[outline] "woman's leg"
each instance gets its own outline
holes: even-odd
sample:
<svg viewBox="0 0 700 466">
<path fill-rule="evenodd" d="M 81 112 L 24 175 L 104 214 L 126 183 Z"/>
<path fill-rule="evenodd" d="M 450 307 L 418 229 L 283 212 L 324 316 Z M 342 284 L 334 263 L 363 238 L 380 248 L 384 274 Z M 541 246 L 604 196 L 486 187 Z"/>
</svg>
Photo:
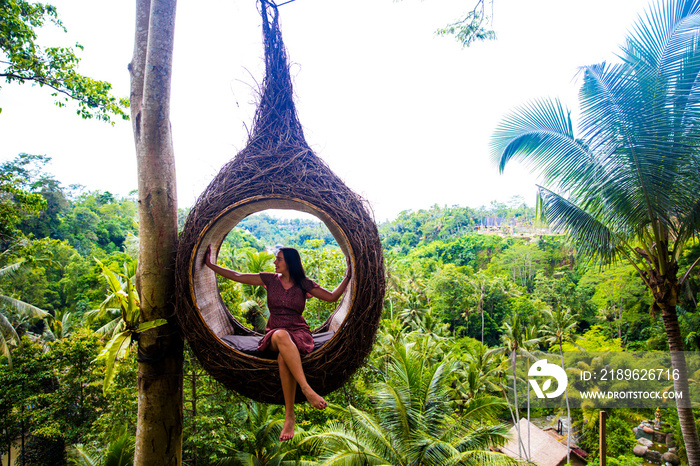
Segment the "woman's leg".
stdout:
<svg viewBox="0 0 700 466">
<path fill-rule="evenodd" d="M 313 390 L 308 383 L 302 368 L 301 359 L 298 349 L 292 340 L 287 331 L 281 329 L 275 331 L 271 338 L 271 349 L 279 352 L 278 361 L 280 357 L 293 378 L 299 385 L 303 393 L 311 405 L 318 409 L 324 409 L 327 405 L 324 399 Z M 292 395 L 292 405 L 294 400 L 294 395 Z M 280 370 L 280 375 L 282 378 L 282 370 Z"/>
<path fill-rule="evenodd" d="M 295 418 L 294 405 L 297 383 L 292 374 L 285 363 L 281 353 L 277 357 L 279 369 L 285 404 L 285 419 L 282 431 L 280 437 L 281 442 L 293 438 L 294 434 Z"/>
</svg>

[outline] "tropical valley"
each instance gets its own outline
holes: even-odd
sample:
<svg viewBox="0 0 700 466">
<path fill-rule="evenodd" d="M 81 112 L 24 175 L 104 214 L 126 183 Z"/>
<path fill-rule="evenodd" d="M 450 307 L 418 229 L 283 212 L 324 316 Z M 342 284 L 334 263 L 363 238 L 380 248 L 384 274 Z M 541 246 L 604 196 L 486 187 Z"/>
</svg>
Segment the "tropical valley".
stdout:
<svg viewBox="0 0 700 466">
<path fill-rule="evenodd" d="M 387 289 L 380 329 L 370 358 L 345 388 L 327 397 L 332 406 L 321 412 L 302 404 L 294 441 L 278 442 L 282 416 L 280 407 L 253 402 L 227 390 L 205 373 L 192 353 L 186 350 L 185 372 L 183 461 L 187 464 L 245 464 L 244 458 L 254 458 L 262 464 L 306 464 L 347 455 L 360 465 L 366 455 L 382 459 L 383 464 L 413 464 L 423 445 L 440 439 L 441 456 L 490 458 L 496 464 L 510 464 L 495 451 L 507 441 L 515 407 L 511 360 L 556 351 L 562 343 L 566 351 L 668 351 L 661 315 L 652 313 L 652 297 L 634 268 L 624 262 L 606 266 L 582 259 L 565 235 L 553 234 L 532 208 L 518 199 L 481 208 L 434 206 L 426 210 L 402 212 L 396 219 L 378 225 L 384 251 Z M 48 158 L 22 155 L 0 167 L 4 181 L 2 278 L 4 363 L 0 367 L 0 389 L 3 457 L 21 464 L 100 464 L 99 459 L 133 450 L 136 414 L 136 342 L 126 347 L 114 365 L 109 386 L 105 388 L 105 344 L 126 328 L 128 299 L 139 299 L 128 291 L 134 280 L 138 243 L 135 200 L 63 185 L 43 169 Z M 219 263 L 246 272 L 271 271 L 274 245 L 299 247 L 308 275 L 330 290 L 342 279 L 346 260 L 327 229 L 317 220 L 275 218 L 264 213 L 245 218 L 226 238 Z M 633 427 L 654 416 L 655 408 L 608 410 L 608 464 L 635 464 Z M 220 278 L 220 292 L 233 316 L 250 328 L 264 328 L 267 312 L 264 293 Z M 577 447 L 587 453 L 588 465 L 597 462 L 599 437 L 598 408 L 571 409 L 572 436 Z M 698 351 L 700 326 L 695 301 L 700 284 L 695 274 L 686 283 L 678 304 L 681 333 L 687 351 Z M 311 299 L 304 314 L 312 329 L 322 324 L 335 306 Z M 567 418 L 565 410 L 536 408 L 528 416 L 543 429 Z M 679 263 L 685 269 L 700 257 L 700 244 L 692 241 Z M 674 407 L 663 407 L 661 417 L 682 440 Z M 519 381 L 521 393 L 527 392 L 525 382 Z M 400 440 L 401 448 L 387 447 Z"/>
</svg>

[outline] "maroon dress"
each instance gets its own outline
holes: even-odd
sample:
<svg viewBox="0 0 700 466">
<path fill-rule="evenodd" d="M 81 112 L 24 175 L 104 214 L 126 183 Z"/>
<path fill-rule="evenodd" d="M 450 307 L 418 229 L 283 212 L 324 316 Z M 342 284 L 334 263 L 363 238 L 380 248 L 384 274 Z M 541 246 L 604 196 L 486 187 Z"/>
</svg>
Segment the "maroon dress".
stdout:
<svg viewBox="0 0 700 466">
<path fill-rule="evenodd" d="M 267 291 L 267 303 L 270 314 L 265 331 L 267 331 L 257 347 L 261 351 L 268 349 L 272 335 L 276 329 L 283 329 L 287 331 L 299 350 L 300 354 L 308 354 L 313 350 L 314 344 L 310 329 L 302 315 L 305 305 L 307 293 L 318 285 L 307 277 L 300 287 L 295 285 L 288 289 L 284 288 L 278 274 L 274 273 L 259 273 Z"/>
</svg>

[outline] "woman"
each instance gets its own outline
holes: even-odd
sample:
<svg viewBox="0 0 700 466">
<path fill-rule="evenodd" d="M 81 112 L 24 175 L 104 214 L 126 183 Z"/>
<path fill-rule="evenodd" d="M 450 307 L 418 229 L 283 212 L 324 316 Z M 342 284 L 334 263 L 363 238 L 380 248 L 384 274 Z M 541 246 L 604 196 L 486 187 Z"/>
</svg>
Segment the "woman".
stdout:
<svg viewBox="0 0 700 466">
<path fill-rule="evenodd" d="M 266 333 L 259 343 L 258 349 L 278 352 L 277 358 L 285 403 L 285 419 L 280 438 L 281 442 L 293 438 L 295 420 L 294 405 L 297 383 L 310 404 L 317 409 L 326 409 L 327 402 L 311 388 L 306 379 L 301 362 L 301 355 L 309 353 L 313 350 L 313 339 L 308 325 L 302 315 L 308 295 L 329 302 L 336 302 L 347 288 L 350 278 L 350 261 L 345 277 L 339 286 L 332 292 L 324 289 L 306 277 L 298 250 L 291 248 L 280 248 L 274 261 L 275 273 L 242 273 L 219 266 L 211 262 L 211 245 L 205 253 L 205 265 L 221 276 L 247 285 L 264 286 L 267 290 L 267 299 L 270 316 L 266 328 Z"/>
</svg>

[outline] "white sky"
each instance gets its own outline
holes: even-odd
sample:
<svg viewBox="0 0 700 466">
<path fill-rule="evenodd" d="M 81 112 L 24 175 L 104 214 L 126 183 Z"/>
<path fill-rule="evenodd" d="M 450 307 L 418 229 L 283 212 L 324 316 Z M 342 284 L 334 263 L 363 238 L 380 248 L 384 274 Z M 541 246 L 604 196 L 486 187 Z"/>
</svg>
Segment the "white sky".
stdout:
<svg viewBox="0 0 700 466">
<path fill-rule="evenodd" d="M 488 141 L 499 120 L 512 108 L 536 97 L 560 97 L 575 111 L 578 86 L 573 80 L 578 66 L 611 60 L 633 22 L 650 2 L 643 0 L 495 0 L 494 25 L 499 39 L 463 49 L 452 37 L 437 37 L 433 31 L 457 19 L 472 6 L 474 0 L 297 0 L 280 8 L 282 32 L 291 61 L 298 111 L 310 146 L 351 188 L 369 200 L 378 221 L 394 218 L 402 210 L 427 208 L 434 204 L 478 207 L 520 195 L 533 205 L 535 177 L 513 164 L 501 176 L 489 160 Z M 179 207 L 190 207 L 222 165 L 246 145 L 246 128 L 253 118 L 256 83 L 263 79 L 260 22 L 255 0 L 179 1 L 177 16 L 171 114 L 177 171 Z M 57 109 L 48 90 L 2 83 L 0 94 L 0 162 L 11 159 L 21 152 L 49 155 L 54 161 L 49 169 L 63 185 L 76 184 L 125 196 L 136 187 L 136 168 L 131 123 L 119 121 L 115 126 L 80 119 L 71 108 Z M 84 44 L 80 72 L 113 83 L 116 95 L 129 96 L 128 66 L 133 48 L 134 1 L 105 0 L 52 0 L 70 34 L 46 31 L 47 41 Z"/>
</svg>

